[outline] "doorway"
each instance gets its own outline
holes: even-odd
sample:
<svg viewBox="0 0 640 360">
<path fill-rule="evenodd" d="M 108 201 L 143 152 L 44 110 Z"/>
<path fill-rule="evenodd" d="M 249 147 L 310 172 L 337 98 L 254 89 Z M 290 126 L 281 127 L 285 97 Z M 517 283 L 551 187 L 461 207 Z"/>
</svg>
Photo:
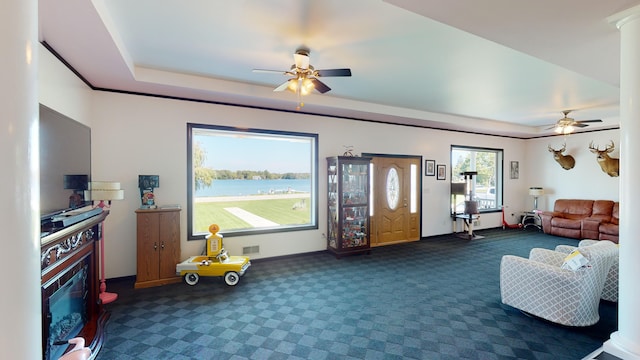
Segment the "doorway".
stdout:
<svg viewBox="0 0 640 360">
<path fill-rule="evenodd" d="M 372 170 L 370 233 L 370 243 L 372 247 L 402 243 L 420 240 L 421 210 L 421 196 L 420 192 L 421 184 L 422 158 L 417 156 L 381 155 L 362 155 L 371 157 Z"/>
</svg>

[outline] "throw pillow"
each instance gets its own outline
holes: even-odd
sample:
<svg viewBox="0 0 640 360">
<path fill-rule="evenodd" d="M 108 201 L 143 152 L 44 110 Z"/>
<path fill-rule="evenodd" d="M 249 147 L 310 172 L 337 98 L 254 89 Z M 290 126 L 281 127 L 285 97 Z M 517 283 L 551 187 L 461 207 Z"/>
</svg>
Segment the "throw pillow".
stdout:
<svg viewBox="0 0 640 360">
<path fill-rule="evenodd" d="M 586 258 L 577 250 L 572 251 L 569 255 L 565 257 L 563 264 L 561 266 L 562 269 L 566 269 L 570 270 L 575 271 L 583 267 L 588 263 L 588 259 Z"/>
</svg>

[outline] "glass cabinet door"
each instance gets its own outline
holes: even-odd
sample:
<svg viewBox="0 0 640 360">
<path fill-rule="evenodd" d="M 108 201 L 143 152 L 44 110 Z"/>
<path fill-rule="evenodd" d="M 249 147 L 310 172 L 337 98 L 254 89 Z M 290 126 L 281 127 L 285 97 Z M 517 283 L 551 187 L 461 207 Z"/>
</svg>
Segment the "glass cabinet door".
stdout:
<svg viewBox="0 0 640 360">
<path fill-rule="evenodd" d="M 337 179 L 338 177 L 337 158 L 329 158 L 328 161 L 328 229 L 327 238 L 329 247 L 335 249 L 337 248 L 338 214 L 337 208 L 338 206 L 338 184 Z"/>
<path fill-rule="evenodd" d="M 370 176 L 369 172 L 370 158 L 350 157 L 334 157 L 328 159 L 328 224 L 328 249 L 337 254 L 355 252 L 369 249 L 369 186 Z"/>
<path fill-rule="evenodd" d="M 348 248 L 364 246 L 368 246 L 368 189 L 369 177 L 368 173 L 369 163 L 356 163 L 344 161 L 342 165 L 342 217 L 342 248 Z"/>
</svg>

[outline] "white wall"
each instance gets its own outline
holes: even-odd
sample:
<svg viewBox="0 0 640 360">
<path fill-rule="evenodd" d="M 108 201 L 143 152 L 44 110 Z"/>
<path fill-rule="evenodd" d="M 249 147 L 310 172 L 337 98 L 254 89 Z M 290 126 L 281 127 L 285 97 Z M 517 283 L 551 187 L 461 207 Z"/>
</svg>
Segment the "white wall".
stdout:
<svg viewBox="0 0 640 360">
<path fill-rule="evenodd" d="M 610 140 L 614 141 L 616 148 L 609 156 L 616 158 L 620 157 L 618 148 L 620 135 L 619 129 L 611 130 L 574 134 L 566 137 L 560 136 L 528 140 L 526 144 L 528 182 L 527 186 L 542 186 L 545 190 L 545 195 L 539 199 L 539 209 L 552 210 L 555 200 L 559 198 L 602 199 L 619 201 L 619 177 L 611 177 L 602 171 L 596 160 L 596 155 L 589 151 L 589 144 L 592 142 L 602 150 Z M 575 159 L 575 167 L 570 170 L 565 170 L 553 159 L 552 154 L 548 150 L 548 146 L 558 150 L 566 140 L 566 150 L 564 154 L 571 154 Z"/>
<path fill-rule="evenodd" d="M 45 48 L 39 43 L 38 82 L 38 99 L 40 103 L 70 118 L 91 127 L 91 118 L 90 111 L 92 90 Z"/>
</svg>

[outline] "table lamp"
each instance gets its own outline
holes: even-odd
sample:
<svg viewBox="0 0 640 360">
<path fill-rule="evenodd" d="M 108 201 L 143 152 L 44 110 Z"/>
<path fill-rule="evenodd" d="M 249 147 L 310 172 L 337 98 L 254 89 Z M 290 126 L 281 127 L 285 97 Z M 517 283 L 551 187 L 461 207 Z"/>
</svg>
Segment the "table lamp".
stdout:
<svg viewBox="0 0 640 360">
<path fill-rule="evenodd" d="M 538 209 L 538 197 L 544 195 L 544 189 L 541 187 L 530 187 L 529 190 L 529 195 L 533 196 L 534 198 L 534 207 L 533 212 L 536 212 Z"/>
<path fill-rule="evenodd" d="M 124 199 L 124 191 L 120 187 L 120 182 L 115 182 L 96 181 L 94 182 L 90 182 L 88 187 L 89 189 L 84 191 L 85 200 L 90 201 L 100 201 L 95 207 L 106 208 L 110 208 L 112 200 L 120 200 Z M 100 290 L 99 299 L 102 304 L 107 304 L 116 300 L 118 296 L 116 293 L 108 293 L 106 290 L 105 267 L 104 236 L 104 222 L 103 220 L 100 243 L 100 259 L 101 269 Z"/>
</svg>

